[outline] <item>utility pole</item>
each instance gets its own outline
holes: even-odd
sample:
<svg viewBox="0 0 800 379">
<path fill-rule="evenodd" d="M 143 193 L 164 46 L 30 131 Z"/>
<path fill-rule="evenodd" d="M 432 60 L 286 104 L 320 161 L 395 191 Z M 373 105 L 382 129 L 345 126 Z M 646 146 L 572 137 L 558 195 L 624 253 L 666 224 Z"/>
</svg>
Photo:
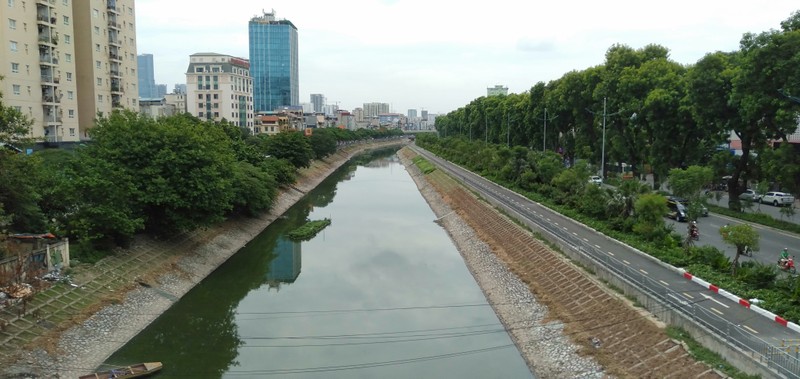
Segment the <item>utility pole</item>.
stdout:
<svg viewBox="0 0 800 379">
<path fill-rule="evenodd" d="M 507 147 L 510 147 L 510 115 L 511 114 L 507 113 Z"/>
<path fill-rule="evenodd" d="M 546 151 L 546 141 L 547 123 L 548 119 L 547 114 L 547 109 L 545 106 L 544 111 L 544 119 L 543 117 L 544 124 L 543 143 L 543 152 Z M 550 119 L 550 121 L 554 120 L 559 116 L 557 114 L 556 116 Z"/>
<path fill-rule="evenodd" d="M 607 114 L 607 106 L 606 97 L 604 97 L 603 102 L 603 111 L 602 116 L 603 114 L 602 129 L 602 139 L 601 162 L 601 171 L 600 176 L 603 181 L 605 178 L 605 141 L 606 119 L 607 117 L 616 115 L 622 112 L 622 109 L 612 114 Z M 587 108 L 586 110 L 590 113 L 596 115 L 597 113 L 592 111 Z"/>
</svg>

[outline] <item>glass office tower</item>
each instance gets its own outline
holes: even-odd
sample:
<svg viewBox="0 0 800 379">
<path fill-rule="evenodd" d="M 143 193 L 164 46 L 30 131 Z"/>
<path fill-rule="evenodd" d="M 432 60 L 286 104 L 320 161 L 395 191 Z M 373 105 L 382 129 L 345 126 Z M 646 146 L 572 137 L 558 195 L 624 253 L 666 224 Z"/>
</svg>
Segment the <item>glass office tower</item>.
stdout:
<svg viewBox="0 0 800 379">
<path fill-rule="evenodd" d="M 141 54 L 137 56 L 138 76 L 138 83 L 139 89 L 138 94 L 140 99 L 143 98 L 148 99 L 157 98 L 158 96 L 154 78 L 154 62 L 152 54 Z"/>
<path fill-rule="evenodd" d="M 274 11 L 251 19 L 249 23 L 249 49 L 253 90 L 254 107 L 257 112 L 271 111 L 284 106 L 299 106 L 298 36 L 296 27 L 288 20 L 276 20 Z"/>
</svg>

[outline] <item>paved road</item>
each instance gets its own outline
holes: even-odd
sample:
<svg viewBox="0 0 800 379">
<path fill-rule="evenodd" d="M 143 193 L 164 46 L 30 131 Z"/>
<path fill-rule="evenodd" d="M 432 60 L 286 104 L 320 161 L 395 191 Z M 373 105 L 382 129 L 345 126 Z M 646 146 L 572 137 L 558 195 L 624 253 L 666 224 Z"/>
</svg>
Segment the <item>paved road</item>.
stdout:
<svg viewBox="0 0 800 379">
<path fill-rule="evenodd" d="M 745 212 L 750 213 L 755 213 L 760 212 L 771 216 L 776 219 L 796 223 L 800 223 L 800 200 L 796 200 L 795 204 L 795 208 L 798 214 L 797 214 L 792 217 L 785 216 L 780 213 L 781 207 L 776 207 L 766 204 L 753 203 L 753 207 L 750 209 L 745 209 Z M 712 196 L 708 199 L 708 203 L 711 204 L 727 208 L 729 199 L 727 193 L 720 193 L 721 197 L 718 201 L 712 192 Z"/>
<path fill-rule="evenodd" d="M 800 235 L 752 223 L 748 223 L 756 229 L 760 236 L 759 251 L 753 253 L 753 257 L 742 257 L 741 260 L 755 260 L 764 264 L 776 264 L 782 248 L 789 248 L 790 255 L 800 258 Z M 736 225 L 745 221 L 711 213 L 709 217 L 701 217 L 698 223 L 701 235 L 700 240 L 697 244 L 714 246 L 725 252 L 728 257 L 732 258 L 735 254 L 735 248 L 724 243 L 719 233 L 719 229 L 727 224 Z M 686 222 L 677 222 L 670 219 L 666 219 L 668 223 L 674 225 L 675 231 L 685 236 L 687 226 Z"/>
<path fill-rule="evenodd" d="M 785 340 L 800 340 L 800 334 L 778 324 L 773 320 L 759 315 L 694 282 L 688 281 L 676 271 L 668 268 L 646 255 L 557 213 L 514 192 L 486 180 L 470 172 L 443 160 L 421 149 L 417 151 L 438 166 L 453 175 L 488 199 L 494 202 L 534 229 L 543 229 L 570 244 L 585 254 L 602 263 L 611 270 L 641 286 L 645 291 L 687 314 L 691 318 L 715 331 L 732 345 L 736 345 L 757 354 L 764 354 L 765 347 L 779 345 Z M 793 361 L 791 368 L 782 372 L 793 377 L 800 377 L 800 368 Z M 719 223 L 721 219 L 709 217 L 708 224 Z M 710 241 L 715 237 L 709 236 Z"/>
</svg>

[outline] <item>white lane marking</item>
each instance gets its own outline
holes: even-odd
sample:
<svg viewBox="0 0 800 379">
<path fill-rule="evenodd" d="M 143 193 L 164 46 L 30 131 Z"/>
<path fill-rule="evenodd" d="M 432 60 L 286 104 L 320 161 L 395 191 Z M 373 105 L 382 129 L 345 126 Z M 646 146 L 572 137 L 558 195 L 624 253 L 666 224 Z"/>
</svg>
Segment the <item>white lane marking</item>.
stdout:
<svg viewBox="0 0 800 379">
<path fill-rule="evenodd" d="M 577 236 L 579 235 L 575 232 L 573 232 L 573 235 Z"/>
<path fill-rule="evenodd" d="M 710 307 L 711 310 L 719 314 L 720 315 L 724 315 L 723 312 L 720 311 L 712 307 Z"/>
<path fill-rule="evenodd" d="M 559 226 L 559 224 L 555 222 L 553 224 L 557 226 Z"/>
<path fill-rule="evenodd" d="M 601 246 L 600 246 L 596 244 L 595 243 L 595 247 L 599 249 L 601 249 Z"/>
<path fill-rule="evenodd" d="M 705 298 L 714 302 L 726 308 L 729 308 L 729 306 L 715 299 L 710 296 L 705 294 L 701 294 L 701 296 L 705 297 Z"/>
<path fill-rule="evenodd" d="M 666 286 L 670 286 L 668 285 L 670 284 L 662 280 L 659 280 L 659 282 Z"/>
<path fill-rule="evenodd" d="M 624 263 L 628 265 L 630 265 L 630 262 L 626 261 L 628 260 L 623 260 Z"/>
<path fill-rule="evenodd" d="M 646 275 L 648 275 L 650 274 L 646 271 L 642 269 L 639 269 L 639 271 Z"/>
<path fill-rule="evenodd" d="M 609 252 L 606 253 L 610 254 L 608 255 L 615 256 L 615 254 L 609 251 Z"/>
<path fill-rule="evenodd" d="M 758 334 L 759 332 L 750 327 L 746 325 L 740 325 L 751 332 L 755 334 Z"/>
<path fill-rule="evenodd" d="M 562 228 L 566 231 L 570 230 L 566 227 L 564 227 Z"/>
<path fill-rule="evenodd" d="M 683 295 L 691 299 L 694 299 L 694 297 L 689 294 L 685 292 L 683 292 Z"/>
<path fill-rule="evenodd" d="M 583 238 L 583 239 L 585 242 L 589 242 L 587 238 Z"/>
</svg>

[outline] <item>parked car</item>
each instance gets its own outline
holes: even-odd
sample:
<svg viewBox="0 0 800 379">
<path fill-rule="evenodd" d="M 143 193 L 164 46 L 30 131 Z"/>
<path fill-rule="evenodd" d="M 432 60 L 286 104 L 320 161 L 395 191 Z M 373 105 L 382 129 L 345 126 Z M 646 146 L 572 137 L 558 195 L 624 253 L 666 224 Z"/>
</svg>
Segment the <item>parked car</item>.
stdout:
<svg viewBox="0 0 800 379">
<path fill-rule="evenodd" d="M 689 205 L 689 201 L 686 199 L 676 196 L 668 196 L 667 199 L 669 201 L 674 201 L 679 203 L 683 205 L 685 209 L 689 210 L 688 209 Z M 708 217 L 709 213 L 709 211 L 707 207 L 701 204 L 700 215 L 704 217 Z"/>
<path fill-rule="evenodd" d="M 687 214 L 686 207 L 681 203 L 677 201 L 668 199 L 667 204 L 669 210 L 667 214 L 667 217 L 674 219 L 677 221 L 682 222 L 687 220 Z"/>
<path fill-rule="evenodd" d="M 589 180 L 589 184 L 590 183 L 598 185 L 602 185 L 602 178 L 599 176 L 591 176 Z"/>
<path fill-rule="evenodd" d="M 774 206 L 790 206 L 794 203 L 795 199 L 791 194 L 786 193 L 782 192 L 778 192 L 772 191 L 773 192 L 768 192 L 761 197 L 760 200 L 761 203 L 771 204 Z"/>
<path fill-rule="evenodd" d="M 739 199 L 742 200 L 748 200 L 753 202 L 757 202 L 760 201 L 761 195 L 756 193 L 754 190 L 750 189 L 746 189 L 739 195 Z"/>
</svg>

